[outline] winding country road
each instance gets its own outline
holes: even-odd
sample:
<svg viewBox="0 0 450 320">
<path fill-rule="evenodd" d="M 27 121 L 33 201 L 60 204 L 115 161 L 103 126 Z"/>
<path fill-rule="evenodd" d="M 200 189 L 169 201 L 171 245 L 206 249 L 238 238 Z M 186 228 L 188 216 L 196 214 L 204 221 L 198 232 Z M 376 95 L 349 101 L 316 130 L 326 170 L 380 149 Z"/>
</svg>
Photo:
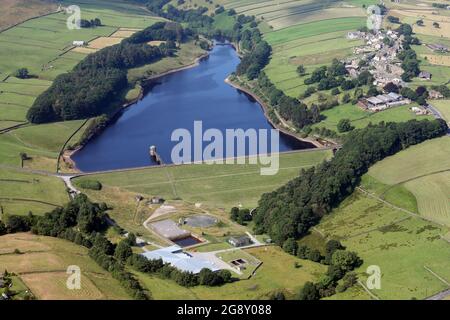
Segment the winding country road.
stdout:
<svg viewBox="0 0 450 320">
<path fill-rule="evenodd" d="M 425 107 L 425 108 L 431 112 L 434 116 L 434 117 L 438 119 L 442 119 L 448 123 L 450 124 L 450 119 L 445 119 L 441 112 L 436 108 L 433 105 L 429 104 Z M 448 136 L 450 136 L 450 128 L 449 126 L 447 133 Z"/>
</svg>

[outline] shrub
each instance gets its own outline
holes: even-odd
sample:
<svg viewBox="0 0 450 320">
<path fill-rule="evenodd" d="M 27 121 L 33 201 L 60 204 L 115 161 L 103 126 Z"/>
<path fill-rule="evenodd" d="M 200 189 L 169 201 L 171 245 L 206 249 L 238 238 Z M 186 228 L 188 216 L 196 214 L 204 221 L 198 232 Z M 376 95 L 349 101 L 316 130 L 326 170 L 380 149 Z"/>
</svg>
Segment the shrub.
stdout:
<svg viewBox="0 0 450 320">
<path fill-rule="evenodd" d="M 338 131 L 341 133 L 348 132 L 354 129 L 354 126 L 352 126 L 350 120 L 348 119 L 342 119 L 338 122 L 337 127 Z"/>
<path fill-rule="evenodd" d="M 80 180 L 82 181 L 77 181 L 76 184 L 77 186 L 82 188 L 85 189 L 95 190 L 98 191 L 102 189 L 102 185 L 99 181 L 91 180 Z"/>
</svg>

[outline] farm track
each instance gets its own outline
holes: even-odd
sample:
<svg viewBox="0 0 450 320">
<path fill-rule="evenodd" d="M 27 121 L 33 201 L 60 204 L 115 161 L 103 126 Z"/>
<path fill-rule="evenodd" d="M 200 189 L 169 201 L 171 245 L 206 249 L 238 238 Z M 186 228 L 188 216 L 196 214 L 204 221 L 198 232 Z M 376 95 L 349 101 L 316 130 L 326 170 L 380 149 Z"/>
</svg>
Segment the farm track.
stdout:
<svg viewBox="0 0 450 320">
<path fill-rule="evenodd" d="M 423 178 L 429 176 L 433 175 L 450 171 L 450 167 L 449 169 L 445 169 L 432 172 L 417 176 L 401 181 L 392 185 L 381 193 L 380 196 L 380 198 L 384 199 L 384 195 L 393 188 L 404 184 L 408 182 Z"/>
<path fill-rule="evenodd" d="M 396 210 L 401 211 L 408 214 L 412 217 L 415 217 L 421 219 L 425 221 L 434 223 L 443 227 L 447 227 L 445 225 L 441 223 L 425 217 L 405 209 L 397 206 L 383 199 L 378 196 L 373 194 L 366 190 L 361 187 L 357 187 L 356 189 L 367 196 L 374 199 L 379 201 L 388 206 Z"/>
</svg>

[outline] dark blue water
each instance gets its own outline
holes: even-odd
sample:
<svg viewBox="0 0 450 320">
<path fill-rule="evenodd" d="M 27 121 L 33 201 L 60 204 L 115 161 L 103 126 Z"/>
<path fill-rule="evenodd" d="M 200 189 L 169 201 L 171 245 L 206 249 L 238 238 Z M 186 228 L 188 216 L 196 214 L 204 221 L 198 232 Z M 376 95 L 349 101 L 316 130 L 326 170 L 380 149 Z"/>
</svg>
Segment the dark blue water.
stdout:
<svg viewBox="0 0 450 320">
<path fill-rule="evenodd" d="M 189 236 L 189 237 L 181 239 L 175 240 L 173 240 L 174 243 L 181 247 L 187 247 L 192 246 L 203 242 L 193 236 Z"/>
<path fill-rule="evenodd" d="M 157 85 L 139 102 L 125 110 L 115 123 L 111 124 L 101 135 L 91 141 L 82 149 L 73 156 L 79 170 L 87 172 L 138 167 L 151 165 L 155 164 L 149 156 L 149 147 L 155 145 L 164 163 L 172 163 L 171 158 L 172 149 L 178 142 L 171 142 L 171 134 L 175 129 L 184 128 L 193 132 L 194 121 L 202 120 L 203 130 L 210 128 L 217 128 L 225 134 L 225 129 L 273 129 L 266 119 L 259 104 L 245 94 L 235 89 L 224 82 L 227 76 L 234 72 L 239 63 L 239 59 L 234 49 L 227 45 L 216 45 L 212 51 L 209 57 L 201 62 L 199 66 L 172 74 L 159 79 Z M 279 151 L 287 151 L 297 149 L 313 148 L 312 144 L 300 142 L 290 136 L 280 135 Z"/>
</svg>

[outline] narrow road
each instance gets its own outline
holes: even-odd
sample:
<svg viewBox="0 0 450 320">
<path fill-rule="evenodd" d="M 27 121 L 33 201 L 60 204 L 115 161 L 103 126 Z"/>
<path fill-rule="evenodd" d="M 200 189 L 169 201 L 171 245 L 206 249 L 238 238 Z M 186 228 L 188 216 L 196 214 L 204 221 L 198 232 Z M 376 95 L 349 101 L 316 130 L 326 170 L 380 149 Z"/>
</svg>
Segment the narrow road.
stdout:
<svg viewBox="0 0 450 320">
<path fill-rule="evenodd" d="M 441 112 L 436 108 L 433 105 L 429 104 L 425 107 L 425 108 L 433 114 L 435 118 L 439 119 L 443 119 L 443 120 L 448 122 L 449 123 L 450 123 L 449 121 L 450 119 L 445 119 Z M 450 136 L 450 127 L 447 132 L 447 135 Z"/>
<path fill-rule="evenodd" d="M 448 289 L 434 295 L 430 297 L 426 298 L 426 300 L 443 300 L 447 297 L 450 296 L 450 289 Z"/>
<path fill-rule="evenodd" d="M 73 186 L 72 181 L 71 182 L 72 177 L 71 176 L 67 176 L 55 175 L 58 177 L 61 179 L 62 179 L 66 186 L 69 190 L 72 197 L 75 195 L 80 194 L 81 192 Z"/>
</svg>

